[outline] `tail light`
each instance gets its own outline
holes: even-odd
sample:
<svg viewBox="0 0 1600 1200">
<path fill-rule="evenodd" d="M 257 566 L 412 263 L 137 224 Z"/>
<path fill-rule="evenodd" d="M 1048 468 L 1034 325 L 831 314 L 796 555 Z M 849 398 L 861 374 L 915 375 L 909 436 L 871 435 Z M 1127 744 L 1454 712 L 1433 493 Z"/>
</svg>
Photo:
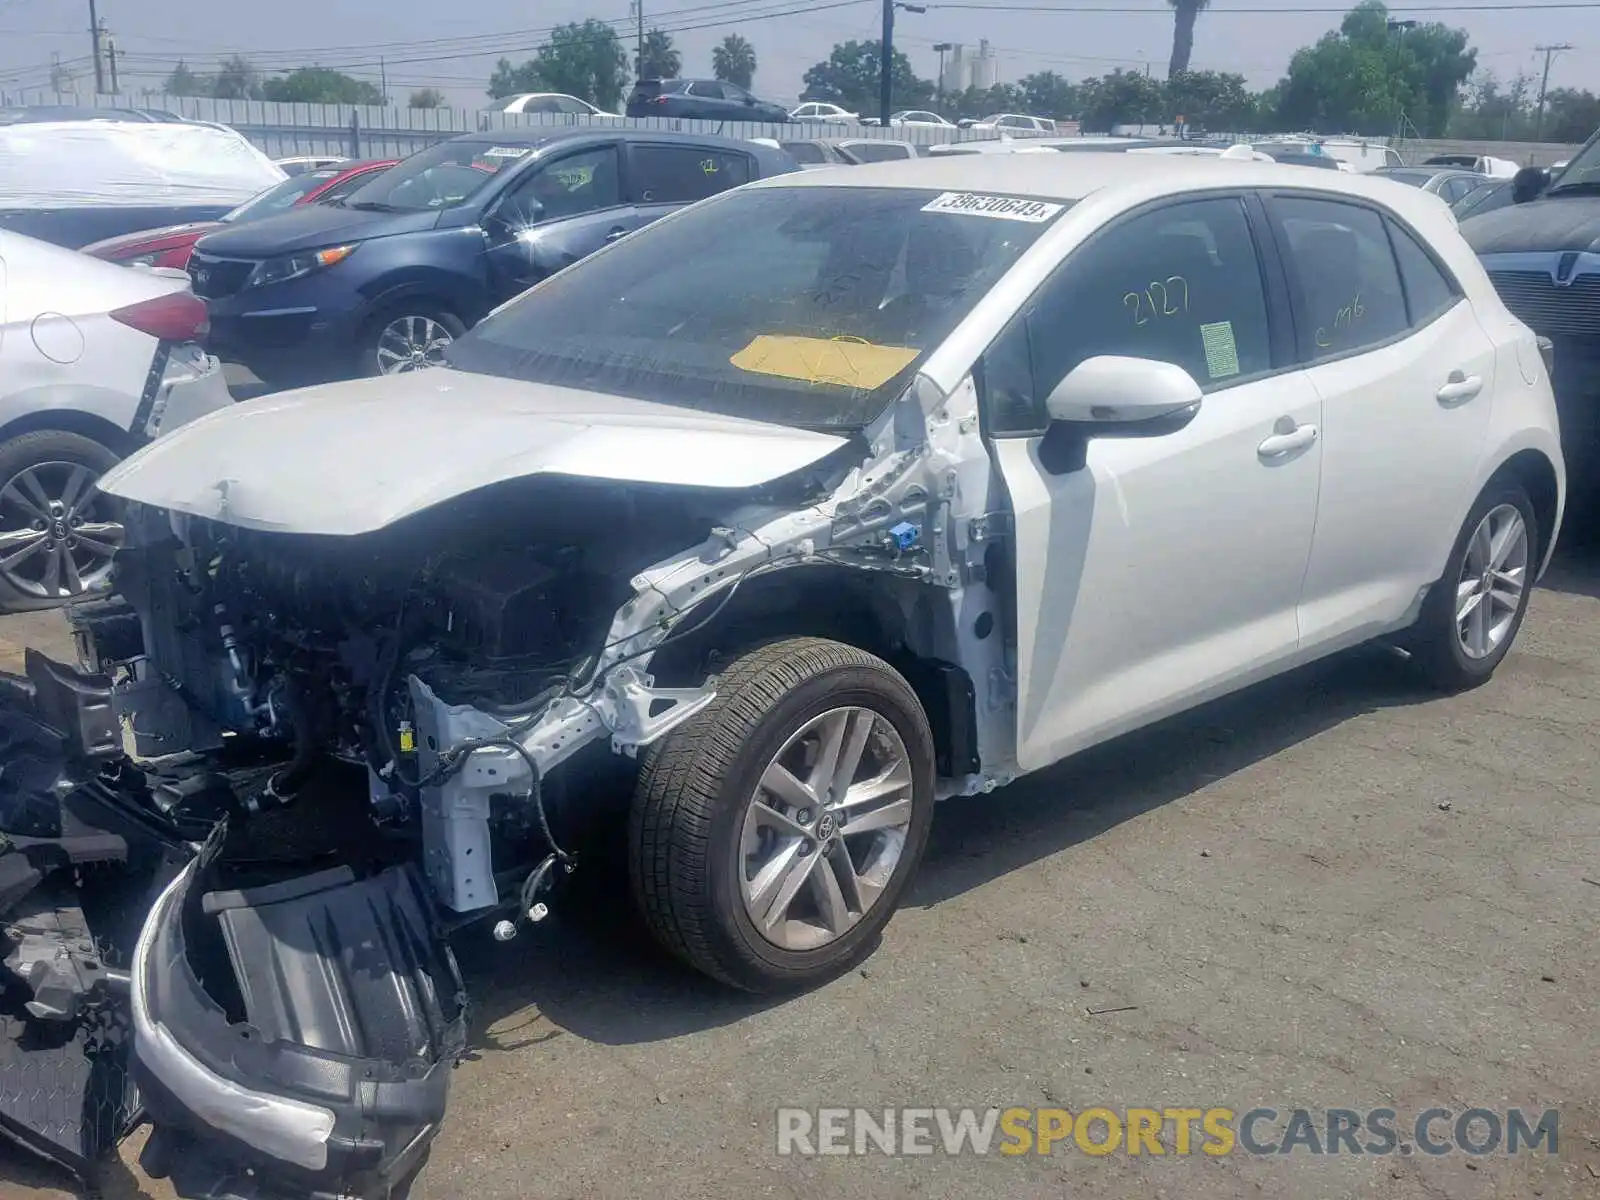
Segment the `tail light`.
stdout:
<svg viewBox="0 0 1600 1200">
<path fill-rule="evenodd" d="M 181 290 L 113 310 L 108 314 L 112 319 L 163 341 L 178 342 L 197 341 L 209 331 L 208 315 L 204 304 L 187 290 Z"/>
<path fill-rule="evenodd" d="M 650 99 L 648 102 L 653 104 L 664 105 L 670 102 L 668 96 L 663 94 Z"/>
</svg>

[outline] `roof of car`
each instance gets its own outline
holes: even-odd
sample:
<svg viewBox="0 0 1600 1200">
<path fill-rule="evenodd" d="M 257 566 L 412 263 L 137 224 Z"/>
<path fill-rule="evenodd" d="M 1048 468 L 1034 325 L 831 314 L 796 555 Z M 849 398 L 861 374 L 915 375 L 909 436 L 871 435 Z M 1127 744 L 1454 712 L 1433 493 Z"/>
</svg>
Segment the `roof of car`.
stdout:
<svg viewBox="0 0 1600 1200">
<path fill-rule="evenodd" d="M 656 143 L 680 142 L 697 145 L 712 144 L 749 151 L 753 148 L 766 153 L 773 153 L 770 149 L 748 139 L 711 134 L 684 133 L 661 130 L 631 128 L 596 124 L 571 128 L 554 129 L 537 126 L 473 132 L 457 136 L 453 141 L 482 143 L 500 146 L 536 148 L 568 141 L 644 141 Z"/>
<path fill-rule="evenodd" d="M 1391 207 L 1413 210 L 1416 203 L 1442 205 L 1438 200 L 1380 176 L 1304 170 L 1300 167 L 1198 156 L 1154 156 L 1093 152 L 1078 154 L 1007 154 L 987 156 L 944 155 L 866 164 L 844 174 L 809 173 L 790 174 L 754 185 L 761 187 L 884 187 L 1015 195 L 1048 200 L 1076 201 L 1103 190 L 1122 188 L 1188 191 L 1216 187 L 1288 187 L 1336 192 L 1374 199 Z"/>
</svg>

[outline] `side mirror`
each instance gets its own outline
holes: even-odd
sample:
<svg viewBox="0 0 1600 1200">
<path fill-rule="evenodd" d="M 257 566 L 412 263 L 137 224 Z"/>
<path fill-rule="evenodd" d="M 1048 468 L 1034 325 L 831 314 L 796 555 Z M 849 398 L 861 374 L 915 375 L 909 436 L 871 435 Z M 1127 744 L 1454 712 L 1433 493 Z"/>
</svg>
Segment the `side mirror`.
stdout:
<svg viewBox="0 0 1600 1200">
<path fill-rule="evenodd" d="M 1549 187 L 1551 180 L 1551 172 L 1545 167 L 1526 167 L 1518 171 L 1512 181 L 1512 198 L 1514 204 L 1522 204 L 1539 198 Z"/>
<path fill-rule="evenodd" d="M 1171 423 L 1185 424 L 1198 410 L 1203 398 L 1201 387 L 1187 371 L 1173 363 L 1119 356 L 1095 356 L 1079 364 L 1052 390 L 1046 401 L 1047 414 L 1053 422 L 1066 422 L 1080 427 L 1085 435 L 1152 435 L 1167 431 Z"/>
<path fill-rule="evenodd" d="M 743 98 L 743 103 L 748 106 L 753 106 L 756 102 L 753 96 L 746 94 Z"/>
</svg>

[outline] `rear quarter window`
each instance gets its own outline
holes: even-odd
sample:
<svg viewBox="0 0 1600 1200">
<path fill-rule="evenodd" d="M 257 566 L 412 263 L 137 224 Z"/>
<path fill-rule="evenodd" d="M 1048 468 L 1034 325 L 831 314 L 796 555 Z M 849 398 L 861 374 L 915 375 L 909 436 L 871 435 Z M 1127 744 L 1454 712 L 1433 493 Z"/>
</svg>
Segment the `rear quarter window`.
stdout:
<svg viewBox="0 0 1600 1200">
<path fill-rule="evenodd" d="M 636 192 L 641 203 L 688 203 L 705 198 L 749 182 L 754 173 L 751 159 L 744 154 L 713 147 L 643 145 L 632 148 L 632 160 Z"/>
</svg>

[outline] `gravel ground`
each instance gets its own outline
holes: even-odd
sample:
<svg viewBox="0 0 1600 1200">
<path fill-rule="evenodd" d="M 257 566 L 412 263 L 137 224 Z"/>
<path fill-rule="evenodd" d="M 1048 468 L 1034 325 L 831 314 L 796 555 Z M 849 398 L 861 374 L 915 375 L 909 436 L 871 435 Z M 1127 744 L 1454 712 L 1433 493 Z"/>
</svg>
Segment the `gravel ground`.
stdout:
<svg viewBox="0 0 1600 1200">
<path fill-rule="evenodd" d="M 477 1002 L 472 1059 L 456 1074 L 450 1121 L 412 1195 L 418 1200 L 626 1197 L 1132 1197 L 1600 1197 L 1600 602 L 1600 555 L 1568 557 L 1536 597 L 1516 651 L 1490 686 L 1447 700 L 1417 692 L 1401 662 L 1376 652 L 1343 656 L 1086 755 L 990 797 L 945 805 L 910 900 L 865 968 L 811 994 L 776 1005 L 732 996 L 667 963 L 618 912 L 626 895 L 618 879 L 591 880 L 587 896 L 506 947 L 477 936 L 461 946 Z M 1047 1158 L 781 1158 L 774 1152 L 777 1105 L 860 1105 L 1255 1108 L 1560 1108 L 1560 1156 L 1504 1157 L 1089 1157 L 1068 1145 Z M 67 1181 L 0 1148 L 0 1197 L 70 1195 Z M 19 644 L 60 642 L 54 617 L 0 621 L 0 661 Z M 105 1195 L 165 1197 L 171 1193 L 118 1163 L 103 1182 Z"/>
</svg>

